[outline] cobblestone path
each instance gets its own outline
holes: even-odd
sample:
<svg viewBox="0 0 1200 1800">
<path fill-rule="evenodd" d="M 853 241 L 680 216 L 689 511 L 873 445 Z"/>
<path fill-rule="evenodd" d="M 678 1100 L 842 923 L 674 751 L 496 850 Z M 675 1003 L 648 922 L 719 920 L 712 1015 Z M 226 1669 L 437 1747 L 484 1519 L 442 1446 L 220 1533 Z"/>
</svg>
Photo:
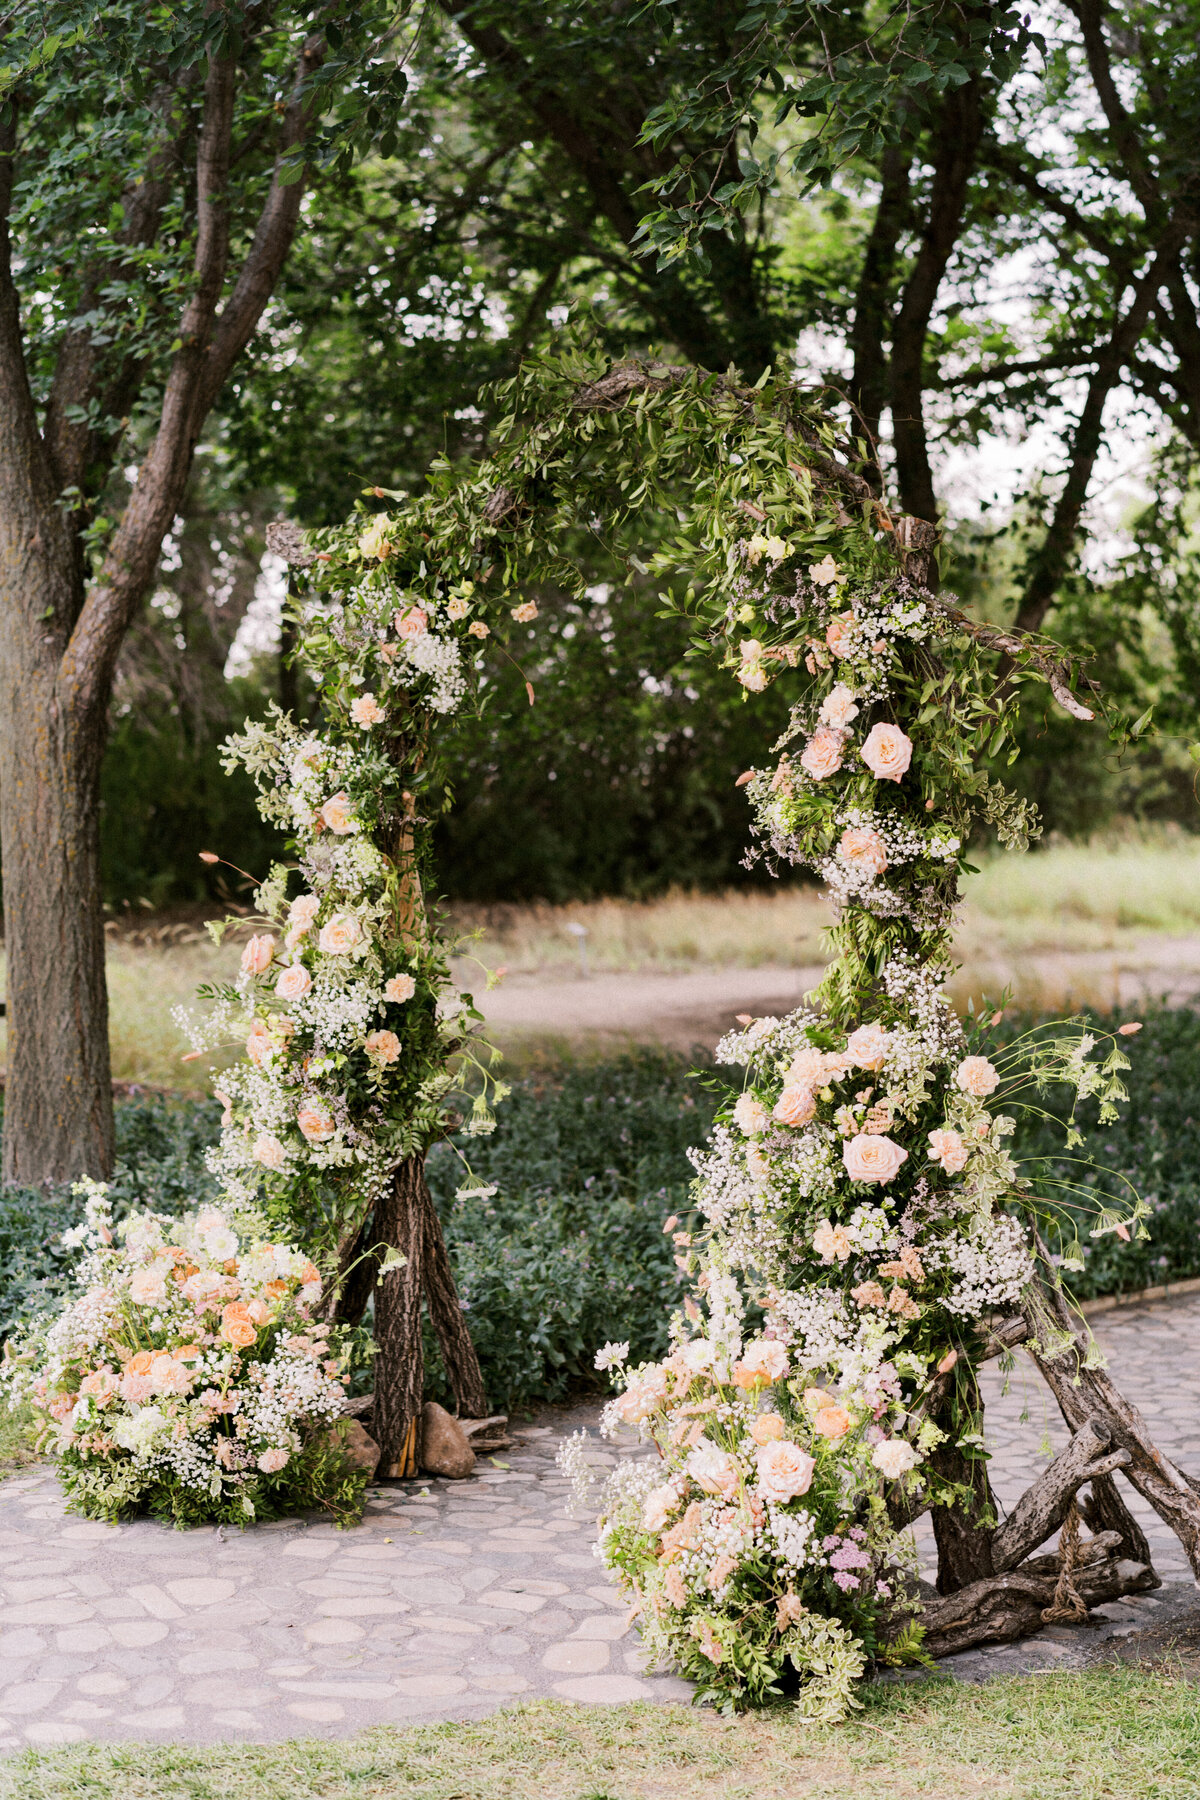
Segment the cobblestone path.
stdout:
<svg viewBox="0 0 1200 1800">
<path fill-rule="evenodd" d="M 349 1531 L 297 1521 L 237 1530 L 175 1532 L 145 1521 L 113 1528 L 67 1515 L 54 1475 L 41 1468 L 12 1477 L 0 1489 L 0 1749 L 96 1738 L 209 1741 L 345 1734 L 368 1725 L 478 1716 L 509 1700 L 545 1696 L 586 1703 L 688 1698 L 685 1682 L 646 1671 L 623 1604 L 591 1553 L 593 1526 L 566 1514 L 568 1491 L 553 1462 L 560 1432 L 595 1420 L 582 1413 L 519 1431 L 515 1447 L 463 1482 L 412 1483 L 377 1489 L 362 1525 Z M 1096 1332 L 1122 1384 L 1152 1422 L 1163 1448 L 1189 1468 L 1200 1469 L 1200 1298 L 1106 1314 Z M 1079 1663 L 1100 1639 L 1164 1616 L 1195 1593 L 1177 1541 L 1137 1502 L 1166 1585 L 1156 1593 L 1111 1606 L 1100 1629 L 1050 1628 L 1019 1647 L 957 1657 L 945 1666 L 965 1679 Z M 1020 1357 L 1004 1392 L 999 1374 L 989 1369 L 986 1395 L 998 1497 L 1010 1504 L 1065 1435 L 1048 1395 Z M 597 1442 L 592 1455 L 601 1468 L 625 1453 Z"/>
</svg>

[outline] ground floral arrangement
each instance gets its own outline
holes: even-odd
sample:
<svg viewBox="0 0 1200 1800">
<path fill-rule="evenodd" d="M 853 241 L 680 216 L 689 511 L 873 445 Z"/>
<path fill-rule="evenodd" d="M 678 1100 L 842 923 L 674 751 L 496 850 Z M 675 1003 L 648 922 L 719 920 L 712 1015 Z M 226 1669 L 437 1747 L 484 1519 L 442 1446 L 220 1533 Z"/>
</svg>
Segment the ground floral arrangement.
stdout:
<svg viewBox="0 0 1200 1800">
<path fill-rule="evenodd" d="M 1081 721 L 1094 717 L 1053 645 L 978 625 L 911 578 L 886 511 L 836 456 L 835 427 L 793 386 L 606 362 L 586 347 L 543 358 L 499 390 L 494 455 L 466 472 L 439 464 L 417 499 L 376 490 L 342 528 L 275 537 L 302 584 L 300 653 L 320 688 L 321 722 L 310 731 L 277 713 L 229 746 L 257 783 L 262 813 L 288 831 L 292 856 L 262 882 L 238 982 L 215 994 L 196 1049 L 239 1043 L 246 1055 L 219 1080 L 224 1130 L 213 1160 L 233 1216 L 257 1217 L 341 1279 L 396 1168 L 460 1126 L 484 1134 L 502 1095 L 471 996 L 451 985 L 447 946 L 423 898 L 432 825 L 450 790 L 438 726 L 477 694 L 491 658 L 534 654 L 540 591 L 586 591 L 576 547 L 604 529 L 615 559 L 656 578 L 750 697 L 780 678 L 796 685 L 790 723 L 769 765 L 742 775 L 755 816 L 756 854 L 816 870 L 840 907 L 833 960 L 812 1004 L 783 1019 L 749 1020 L 717 1053 L 744 1078 L 696 1160 L 699 1231 L 679 1234 L 677 1261 L 694 1285 L 664 1362 L 630 1368 L 625 1345 L 604 1352 L 622 1387 L 608 1418 L 638 1422 L 662 1459 L 618 1475 L 602 1504 L 602 1553 L 638 1608 L 647 1642 L 712 1694 L 739 1705 L 793 1690 L 814 1715 L 837 1717 L 869 1658 L 921 1655 L 911 1560 L 894 1523 L 914 1487 L 950 1506 L 964 1497 L 929 1464 L 942 1441 L 982 1454 L 973 1366 L 987 1316 L 1018 1301 L 1035 1270 L 1039 1198 L 1009 1154 L 1014 1109 L 1064 1080 L 1111 1118 L 1126 1058 L 1075 1023 L 995 1053 L 977 1024 L 968 1035 L 943 995 L 965 842 L 980 823 L 1021 849 L 1037 820 L 990 770 L 1012 738 L 1020 681 L 1037 675 Z M 317 1284 L 276 1248 L 231 1244 L 209 1213 L 172 1235 L 151 1219 L 127 1226 L 123 1248 L 90 1247 L 81 1299 L 25 1354 L 76 1497 L 100 1507 L 148 1491 L 168 1510 L 262 1509 L 312 1461 L 310 1427 L 338 1410 L 338 1351 L 305 1319 Z M 1142 1231 L 1140 1204 L 1103 1208 L 1078 1184 L 1055 1193 L 1057 1230 L 1074 1205 L 1081 1232 Z M 649 507 L 679 526 L 646 569 L 622 534 Z M 460 1198 L 481 1192 L 466 1168 Z"/>
<path fill-rule="evenodd" d="M 319 1272 L 304 1252 L 254 1236 L 238 1237 L 224 1211 L 213 1207 L 179 1220 L 135 1212 L 114 1227 L 103 1184 L 89 1184 L 84 1223 L 67 1236 L 81 1252 L 77 1296 L 59 1316 L 7 1347 L 3 1373 L 14 1402 L 30 1404 L 37 1422 L 39 1447 L 55 1455 L 64 1488 L 78 1511 L 113 1521 L 142 1510 L 182 1527 L 208 1520 L 240 1524 L 318 1506 L 342 1521 L 360 1516 L 366 1475 L 349 1470 L 328 1428 L 344 1412 L 346 1375 L 337 1332 L 312 1317 L 322 1289 Z"/>
</svg>

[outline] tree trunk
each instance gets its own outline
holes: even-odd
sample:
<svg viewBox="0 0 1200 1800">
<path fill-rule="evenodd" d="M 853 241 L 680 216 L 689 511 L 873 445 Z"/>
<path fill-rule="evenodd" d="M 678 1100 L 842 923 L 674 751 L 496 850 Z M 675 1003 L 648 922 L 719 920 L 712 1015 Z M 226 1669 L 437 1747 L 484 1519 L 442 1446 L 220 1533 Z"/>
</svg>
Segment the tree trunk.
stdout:
<svg viewBox="0 0 1200 1800">
<path fill-rule="evenodd" d="M 971 1584 L 993 1576 L 992 1535 L 999 1514 L 990 1485 L 986 1458 L 968 1458 L 954 1441 L 955 1428 L 949 1416 L 949 1403 L 935 1421 L 949 1432 L 947 1438 L 932 1451 L 928 1459 L 931 1472 L 968 1490 L 970 1496 L 950 1507 L 932 1506 L 931 1517 L 938 1551 L 937 1592 L 948 1596 Z M 983 1402 L 973 1375 L 963 1375 L 958 1386 L 958 1403 L 979 1420 L 982 1435 Z"/>
<path fill-rule="evenodd" d="M 421 1329 L 421 1309 L 425 1238 L 423 1156 L 413 1153 L 400 1164 L 374 1211 L 375 1241 L 399 1249 L 407 1259 L 406 1265 L 380 1277 L 375 1288 L 375 1335 L 377 1350 L 373 1430 L 380 1447 L 380 1474 L 391 1477 L 414 1476 L 418 1470 L 420 1413 L 423 1401 L 424 1369 Z"/>
<path fill-rule="evenodd" d="M 0 584 L 0 852 L 3 869 L 8 1031 L 3 1172 L 5 1182 L 33 1185 L 111 1174 L 114 1145 L 103 922 L 99 907 L 99 776 L 105 736 L 105 710 L 76 717 L 61 692 L 58 676 L 60 636 L 50 621 L 34 639 L 27 591 L 18 601 L 5 579 Z M 70 599 L 49 590 L 45 605 L 59 617 L 70 610 Z"/>
</svg>

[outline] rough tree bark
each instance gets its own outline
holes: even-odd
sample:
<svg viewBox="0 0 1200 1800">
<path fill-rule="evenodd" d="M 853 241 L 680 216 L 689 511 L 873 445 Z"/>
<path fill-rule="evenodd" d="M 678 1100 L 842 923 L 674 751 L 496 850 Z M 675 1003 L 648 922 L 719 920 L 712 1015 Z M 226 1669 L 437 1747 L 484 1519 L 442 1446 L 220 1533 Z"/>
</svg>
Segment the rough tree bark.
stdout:
<svg viewBox="0 0 1200 1800">
<path fill-rule="evenodd" d="M 237 71 L 231 54 L 217 48 L 207 58 L 194 172 L 196 230 L 193 289 L 178 324 L 178 345 L 167 372 L 159 423 L 102 566 L 85 585 L 77 519 L 60 503 L 64 491 L 81 485 L 85 464 L 118 449 L 73 423 L 95 405 L 103 413 L 140 388 L 140 362 L 105 372 L 85 329 L 69 332 L 63 344 L 44 427 L 40 429 L 25 356 L 9 226 L 14 171 L 20 155 L 18 106 L 10 100 L 0 125 L 0 852 L 4 864 L 8 1039 L 3 1178 L 34 1184 L 111 1171 L 113 1139 L 103 935 L 98 886 L 99 779 L 113 675 L 122 641 L 153 580 L 164 537 L 181 504 L 199 432 L 232 366 L 257 325 L 293 241 L 305 185 L 282 160 L 302 145 L 310 128 L 308 79 L 325 53 L 321 38 L 305 43 L 280 120 L 277 159 L 251 246 L 222 307 L 229 257 L 228 184 Z M 154 242 L 179 145 L 153 145 L 145 168 L 132 173 L 126 196 L 124 245 L 141 250 Z M 183 71 L 178 89 L 196 86 L 196 71 Z"/>
</svg>

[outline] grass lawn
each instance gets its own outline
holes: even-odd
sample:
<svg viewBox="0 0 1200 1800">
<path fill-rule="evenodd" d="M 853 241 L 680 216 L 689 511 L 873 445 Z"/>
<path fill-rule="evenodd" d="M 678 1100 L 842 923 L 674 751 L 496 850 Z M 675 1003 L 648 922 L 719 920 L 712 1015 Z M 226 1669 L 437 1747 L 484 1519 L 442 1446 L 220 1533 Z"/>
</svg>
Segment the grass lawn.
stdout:
<svg viewBox="0 0 1200 1800">
<path fill-rule="evenodd" d="M 307 1740 L 257 1747 L 89 1746 L 26 1752 L 0 1767 L 0 1796 L 7 1800 L 298 1800 L 673 1800 L 955 1800 L 1194 1800 L 1200 1789 L 1200 1689 L 1171 1674 L 1117 1667 L 963 1686 L 940 1681 L 868 1691 L 866 1709 L 841 1727 L 799 1725 L 786 1710 L 734 1720 L 676 1707 L 581 1708 L 546 1702 L 501 1712 L 482 1722 L 373 1732 L 346 1740 Z"/>
</svg>

